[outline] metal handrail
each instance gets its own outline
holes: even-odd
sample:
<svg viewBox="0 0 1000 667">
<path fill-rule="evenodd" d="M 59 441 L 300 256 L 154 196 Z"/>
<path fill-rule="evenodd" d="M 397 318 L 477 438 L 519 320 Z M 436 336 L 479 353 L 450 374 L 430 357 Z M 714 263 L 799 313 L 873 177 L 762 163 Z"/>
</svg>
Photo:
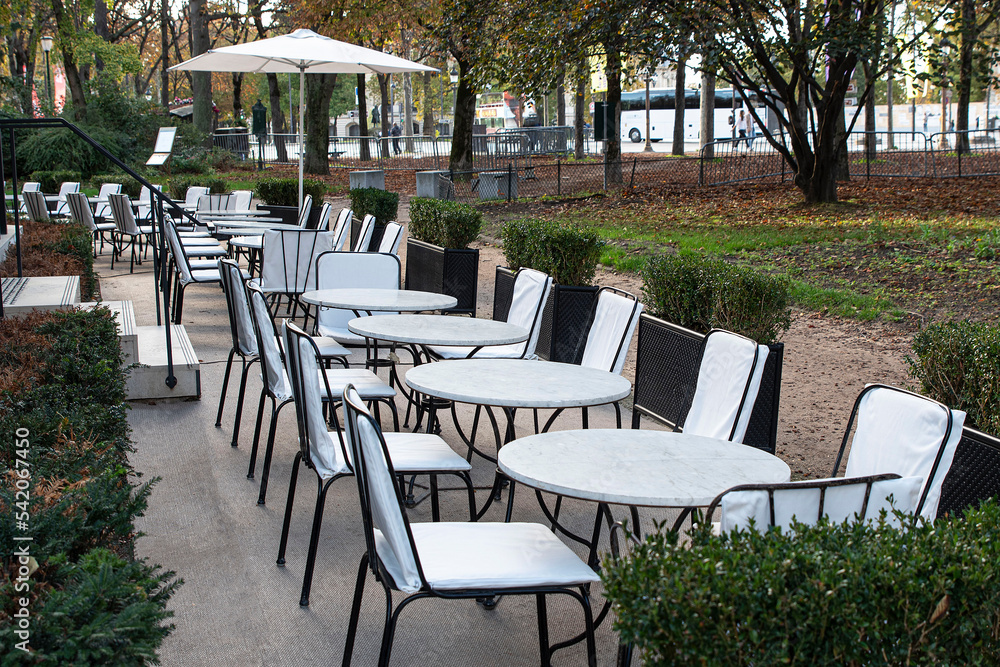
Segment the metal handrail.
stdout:
<svg viewBox="0 0 1000 667">
<path fill-rule="evenodd" d="M 19 119 L 0 119 L 0 182 L 5 180 L 3 172 L 3 134 L 9 127 L 10 135 L 13 173 L 12 177 L 15 218 L 19 207 L 14 133 L 15 129 L 65 128 L 70 130 L 131 177 L 147 188 L 155 205 L 151 207 L 154 213 L 153 237 L 154 290 L 162 293 L 162 312 L 169 321 L 170 283 L 167 274 L 166 253 L 164 229 L 164 206 L 168 207 L 172 215 L 198 222 L 191 214 L 185 211 L 162 192 L 76 125 L 61 118 L 23 118 Z M 164 326 L 167 358 L 167 369 L 166 386 L 172 389 L 178 384 L 174 374 L 173 353 L 171 341 L 171 327 L 169 322 Z M 21 254 L 19 226 L 15 221 L 15 231 L 18 261 L 18 274 L 21 275 Z M 160 300 L 154 299 L 157 305 L 156 316 L 157 326 L 162 324 Z M 6 196 L 4 206 L 3 229 L 7 226 Z"/>
</svg>

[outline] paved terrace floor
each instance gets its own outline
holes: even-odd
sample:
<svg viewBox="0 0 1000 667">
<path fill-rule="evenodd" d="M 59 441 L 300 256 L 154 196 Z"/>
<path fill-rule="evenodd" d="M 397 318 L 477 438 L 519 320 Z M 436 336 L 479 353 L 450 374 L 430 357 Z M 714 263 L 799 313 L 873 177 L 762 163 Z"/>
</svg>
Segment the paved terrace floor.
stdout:
<svg viewBox="0 0 1000 667">
<path fill-rule="evenodd" d="M 297 438 L 293 405 L 285 407 L 279 419 L 267 506 L 257 506 L 258 482 L 246 479 L 260 379 L 256 370 L 251 374 L 238 448 L 230 445 L 238 382 L 233 379 L 221 428 L 214 426 L 225 362 L 231 343 L 225 298 L 219 286 L 194 286 L 187 288 L 183 320 L 201 362 L 202 400 L 135 401 L 129 414 L 136 450 L 131 461 L 143 480 L 158 478 L 145 516 L 138 520 L 137 555 L 176 572 L 185 582 L 170 602 L 176 628 L 159 651 L 163 665 L 309 665 L 340 664 L 358 563 L 364 549 L 356 483 L 350 477 L 336 482 L 328 495 L 309 608 L 300 608 L 298 601 L 317 486 L 314 472 L 301 470 L 285 568 L 275 566 L 282 515 Z M 531 665 L 539 663 L 535 603 L 531 597 L 505 597 L 490 611 L 472 601 L 424 600 L 411 605 L 400 619 L 392 661 L 393 665 Z M 110 271 L 108 251 L 96 261 L 104 300 L 132 299 L 139 325 L 156 324 L 151 259 L 130 276 L 127 261 Z M 384 611 L 382 587 L 369 575 L 353 664 L 376 665 Z M 554 644 L 583 630 L 580 605 L 562 596 L 549 597 L 549 635 Z M 587 535 L 592 527 L 595 507 L 588 502 L 567 502 L 562 512 L 567 524 Z M 515 496 L 514 521 L 545 521 L 533 495 L 522 488 Z M 614 665 L 617 638 L 608 620 L 598 630 L 598 663 Z M 467 520 L 465 493 L 442 493 L 442 519 Z M 553 665 L 586 665 L 585 649 L 580 645 L 556 653 Z M 494 467 L 479 457 L 473 461 L 476 486 L 491 484 Z M 614 427 L 613 410 L 608 406 L 591 410 L 591 427 Z M 563 414 L 553 429 L 580 428 L 578 412 Z M 452 423 L 446 417 L 442 437 L 464 455 Z M 410 511 L 410 521 L 430 521 L 429 501 Z M 506 498 L 494 506 L 483 520 L 502 521 Z M 523 410 L 518 420 L 518 434 L 531 433 L 530 414 Z M 652 518 L 672 520 L 673 513 L 643 513 L 646 527 Z M 595 613 L 603 603 L 599 584 L 592 595 Z M 459 413 L 468 429 L 472 410 L 463 408 Z M 477 491 L 477 506 L 482 506 L 488 490 Z M 479 303 L 479 314 L 492 312 L 490 303 Z"/>
</svg>

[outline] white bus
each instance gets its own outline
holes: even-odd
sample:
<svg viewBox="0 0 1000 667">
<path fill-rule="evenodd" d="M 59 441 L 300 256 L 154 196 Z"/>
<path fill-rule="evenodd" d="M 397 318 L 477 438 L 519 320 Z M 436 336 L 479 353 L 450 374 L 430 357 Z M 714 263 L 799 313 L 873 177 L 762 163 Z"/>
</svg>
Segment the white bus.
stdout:
<svg viewBox="0 0 1000 667">
<path fill-rule="evenodd" d="M 657 142 L 663 140 L 672 140 L 675 114 L 674 89 L 650 89 L 650 141 Z M 621 93 L 621 141 L 630 140 L 636 144 L 645 140 L 646 120 L 646 90 Z M 734 101 L 733 89 L 716 89 L 715 94 L 714 124 L 716 140 L 732 138 L 734 121 L 743 105 L 742 98 L 737 94 Z M 689 142 L 708 143 L 700 138 L 700 90 L 686 89 L 684 104 L 684 141 Z"/>
</svg>

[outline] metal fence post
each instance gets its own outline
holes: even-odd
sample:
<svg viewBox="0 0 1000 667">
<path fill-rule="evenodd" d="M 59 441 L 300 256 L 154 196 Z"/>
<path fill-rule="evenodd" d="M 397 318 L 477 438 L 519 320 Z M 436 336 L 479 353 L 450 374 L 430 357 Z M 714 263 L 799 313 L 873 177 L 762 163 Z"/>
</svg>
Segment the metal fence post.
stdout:
<svg viewBox="0 0 1000 667">
<path fill-rule="evenodd" d="M 557 196 L 561 196 L 561 162 L 558 156 L 557 159 Z"/>
<path fill-rule="evenodd" d="M 630 190 L 634 188 L 634 179 L 637 162 L 637 156 L 635 156 L 633 162 L 633 166 L 630 178 L 630 183 L 629 188 Z"/>
<path fill-rule="evenodd" d="M 14 224 L 15 234 L 17 277 L 23 277 L 21 240 L 20 235 L 20 228 L 21 228 L 19 216 L 20 206 L 20 201 L 17 188 L 18 176 L 17 169 L 15 139 L 15 127 L 10 127 L 10 141 L 12 172 L 13 203 L 14 207 Z"/>
<path fill-rule="evenodd" d="M 512 199 L 512 185 L 511 187 L 512 179 L 512 163 L 508 161 L 507 180 L 507 198 L 508 204 Z"/>
</svg>

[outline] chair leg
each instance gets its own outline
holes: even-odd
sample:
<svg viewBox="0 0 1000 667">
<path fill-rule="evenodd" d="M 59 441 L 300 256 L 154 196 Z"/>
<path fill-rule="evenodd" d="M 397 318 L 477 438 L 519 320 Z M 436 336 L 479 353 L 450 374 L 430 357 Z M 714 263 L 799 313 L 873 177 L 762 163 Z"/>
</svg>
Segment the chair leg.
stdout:
<svg viewBox="0 0 1000 667">
<path fill-rule="evenodd" d="M 360 610 L 366 578 L 368 562 L 368 556 L 367 551 L 362 557 L 358 571 L 354 595 L 342 662 L 342 667 L 349 667 L 351 663 L 357 628 L 360 614 Z"/>
<path fill-rule="evenodd" d="M 266 387 L 262 389 L 259 400 L 257 417 L 255 430 L 252 445 L 248 472 L 247 479 L 254 479 L 254 474 L 263 416 L 264 400 L 268 396 Z M 274 400 L 272 397 L 272 411 L 274 407 Z"/>
<path fill-rule="evenodd" d="M 215 426 L 217 428 L 221 427 L 221 422 L 227 391 L 233 360 L 236 353 L 236 349 L 235 347 L 230 350 L 228 357 L 221 390 Z"/>
<path fill-rule="evenodd" d="M 271 462 L 275 437 L 276 424 L 280 409 L 292 401 L 288 400 L 281 403 L 272 413 L 272 417 L 270 423 L 261 476 L 259 496 L 257 502 L 258 505 L 264 505 L 268 483 L 269 475 L 269 470 Z"/>
<path fill-rule="evenodd" d="M 536 593 L 536 602 L 538 633 L 540 653 L 540 663 L 541 667 L 550 667 L 551 654 L 549 640 L 547 624 L 547 613 L 545 595 L 542 593 Z"/>
<path fill-rule="evenodd" d="M 238 440 L 241 424 L 243 407 L 246 390 L 246 383 L 250 368 L 256 360 L 255 358 L 248 362 L 243 358 L 240 387 L 236 412 L 234 419 L 233 436 L 231 444 L 234 447 L 238 446 Z"/>
<path fill-rule="evenodd" d="M 276 563 L 279 566 L 285 566 L 285 554 L 286 550 L 292 510 L 293 505 L 298 473 L 302 456 L 301 452 L 297 452 L 294 459 L 290 478 L 285 511 L 279 545 L 279 551 Z"/>
<path fill-rule="evenodd" d="M 622 416 L 621 409 L 620 405 L 618 401 L 613 403 L 615 411 L 616 417 L 616 428 L 621 429 L 622 427 Z"/>
<path fill-rule="evenodd" d="M 342 475 L 337 475 L 324 483 L 322 479 L 317 480 L 319 485 L 308 552 L 299 604 L 304 607 L 309 605 L 309 597 L 322 521 L 326 495 L 330 485 Z"/>
<path fill-rule="evenodd" d="M 177 288 L 176 295 L 175 315 L 174 322 L 176 324 L 181 324 L 184 291 L 186 286 L 180 283 Z"/>
</svg>

